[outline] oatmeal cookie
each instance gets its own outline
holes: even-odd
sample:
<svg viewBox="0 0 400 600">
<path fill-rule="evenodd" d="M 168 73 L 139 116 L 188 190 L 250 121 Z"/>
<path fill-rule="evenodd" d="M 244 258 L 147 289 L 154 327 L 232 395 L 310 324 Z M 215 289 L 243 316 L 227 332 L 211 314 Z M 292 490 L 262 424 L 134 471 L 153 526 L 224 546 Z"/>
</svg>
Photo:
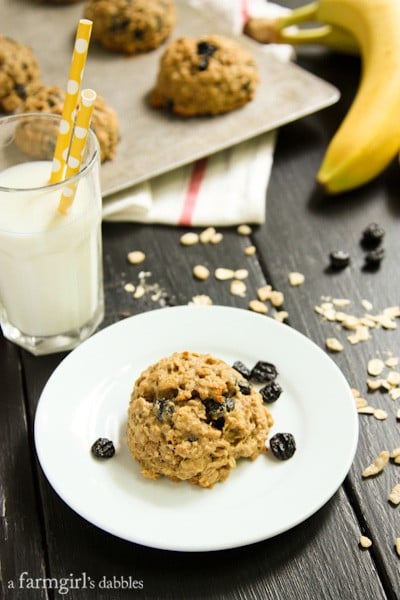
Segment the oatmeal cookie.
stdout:
<svg viewBox="0 0 400 600">
<path fill-rule="evenodd" d="M 6 36 L 0 35 L 0 112 L 11 113 L 18 109 L 21 104 L 28 95 L 36 90 L 41 84 L 41 75 L 38 63 L 31 48 L 16 41 Z"/>
<path fill-rule="evenodd" d="M 114 109 L 108 106 L 102 97 L 97 96 L 94 106 L 91 125 L 98 139 L 100 147 L 101 161 L 111 160 L 114 158 L 119 137 L 119 125 L 117 115 Z M 27 97 L 21 107 L 22 112 L 48 112 L 61 115 L 62 113 L 65 96 L 64 90 L 57 86 L 42 86 L 37 92 Z"/>
<path fill-rule="evenodd" d="M 169 36 L 176 22 L 176 8 L 173 0 L 87 0 L 83 16 L 93 21 L 93 28 L 92 37 L 107 49 L 129 55 L 149 51 L 159 47 Z"/>
<path fill-rule="evenodd" d="M 127 444 L 133 456 L 140 464 L 142 475 L 153 480 L 165 476 L 174 481 L 186 481 L 210 489 L 216 482 L 225 480 L 236 465 L 237 460 L 243 457 L 254 459 L 264 450 L 269 430 L 273 423 L 271 415 L 263 405 L 261 396 L 238 372 L 223 361 L 208 354 L 181 352 L 162 359 L 145 370 L 136 381 L 131 396 L 128 413 Z"/>
<path fill-rule="evenodd" d="M 196 39 L 184 37 L 176 40 L 169 44 L 161 59 L 156 84 L 150 95 L 150 105 L 154 108 L 167 108 L 180 115 L 186 117 L 197 115 L 214 115 L 227 112 L 243 106 L 253 98 L 259 82 L 259 77 L 257 64 L 248 50 L 232 39 L 223 36 L 211 35 Z"/>
</svg>

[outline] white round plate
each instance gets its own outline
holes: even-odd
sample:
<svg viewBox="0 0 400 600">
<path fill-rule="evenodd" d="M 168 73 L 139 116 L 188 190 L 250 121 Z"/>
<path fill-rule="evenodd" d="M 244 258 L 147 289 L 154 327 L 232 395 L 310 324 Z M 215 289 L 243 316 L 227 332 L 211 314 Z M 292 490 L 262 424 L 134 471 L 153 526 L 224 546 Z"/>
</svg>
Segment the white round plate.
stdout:
<svg viewBox="0 0 400 600">
<path fill-rule="evenodd" d="M 269 538 L 287 530 L 309 517 L 328 501 L 344 480 L 355 454 L 358 436 L 358 421 L 351 390 L 340 370 L 325 352 L 297 331 L 268 317 L 242 309 L 218 306 L 180 306 L 150 311 L 119 322 L 92 336 L 66 357 L 50 377 L 41 395 L 35 418 L 35 444 L 40 463 L 50 483 L 63 500 L 83 518 L 115 536 L 150 547 L 182 551 L 207 551 L 238 547 Z M 225 482 L 216 484 L 213 489 L 203 489 L 185 482 L 174 483 L 164 478 L 154 481 L 144 478 L 125 445 L 125 430 L 130 394 L 136 379 L 147 366 L 174 352 L 186 350 L 209 353 L 231 364 L 238 359 L 251 368 L 259 359 L 276 364 L 283 393 L 275 403 L 268 405 L 275 422 L 271 433 L 292 432 L 298 448 L 291 459 L 281 462 L 268 453 L 262 454 L 254 462 L 243 458 Z M 99 436 L 114 440 L 116 455 L 110 459 L 95 459 L 90 452 L 91 445 Z"/>
</svg>

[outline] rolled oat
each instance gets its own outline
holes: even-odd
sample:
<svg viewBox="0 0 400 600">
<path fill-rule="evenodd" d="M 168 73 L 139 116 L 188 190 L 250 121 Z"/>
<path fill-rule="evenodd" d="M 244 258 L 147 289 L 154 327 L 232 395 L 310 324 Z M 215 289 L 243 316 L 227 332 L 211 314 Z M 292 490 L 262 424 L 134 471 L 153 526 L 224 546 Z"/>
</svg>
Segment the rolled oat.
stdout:
<svg viewBox="0 0 400 600">
<path fill-rule="evenodd" d="M 379 474 L 385 467 L 388 462 L 389 458 L 389 452 L 385 450 L 381 451 L 377 458 L 362 472 L 362 477 L 367 478 Z"/>
</svg>

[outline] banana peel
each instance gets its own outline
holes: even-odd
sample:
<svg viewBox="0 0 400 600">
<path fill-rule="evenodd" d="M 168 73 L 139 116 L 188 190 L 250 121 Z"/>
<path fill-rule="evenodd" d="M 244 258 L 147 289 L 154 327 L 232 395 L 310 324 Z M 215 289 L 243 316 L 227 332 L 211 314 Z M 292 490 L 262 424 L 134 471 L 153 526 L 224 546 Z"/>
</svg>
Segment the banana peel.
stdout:
<svg viewBox="0 0 400 600">
<path fill-rule="evenodd" d="M 288 14 L 273 18 L 250 17 L 244 27 L 244 33 L 253 39 L 261 43 L 289 44 L 294 46 L 315 44 L 324 46 L 341 53 L 359 55 L 359 48 L 356 39 L 344 29 L 326 24 L 319 24 L 318 26 L 298 27 L 306 22 L 315 20 L 315 15 L 318 5 L 316 1 L 299 8 L 291 10 Z"/>
<path fill-rule="evenodd" d="M 276 43 L 321 43 L 338 50 L 349 43 L 360 53 L 362 65 L 361 80 L 351 107 L 330 143 L 316 177 L 317 181 L 327 194 L 337 194 L 351 190 L 365 184 L 380 174 L 399 153 L 400 145 L 400 121 L 399 117 L 400 95 L 400 0 L 320 0 L 306 5 L 274 20 L 269 26 L 269 34 Z M 291 26 L 309 22 L 320 25 L 310 28 L 311 33 L 298 31 L 290 31 Z M 254 23 L 248 22 L 246 30 L 255 36 Z M 261 37 L 260 31 L 256 34 Z"/>
</svg>

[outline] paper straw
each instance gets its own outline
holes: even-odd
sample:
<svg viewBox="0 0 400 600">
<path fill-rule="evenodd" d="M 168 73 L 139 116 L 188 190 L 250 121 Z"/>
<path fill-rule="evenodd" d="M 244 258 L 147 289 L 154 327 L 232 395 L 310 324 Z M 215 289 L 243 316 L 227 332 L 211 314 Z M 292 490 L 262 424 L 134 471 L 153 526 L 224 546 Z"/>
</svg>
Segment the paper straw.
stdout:
<svg viewBox="0 0 400 600">
<path fill-rule="evenodd" d="M 86 19 L 81 19 L 78 25 L 70 68 L 65 99 L 52 164 L 52 169 L 49 182 L 54 183 L 61 182 L 64 178 L 64 174 L 67 157 L 72 135 L 74 119 L 74 114 L 76 110 L 82 79 L 88 51 L 93 22 Z"/>
<path fill-rule="evenodd" d="M 97 95 L 95 91 L 91 89 L 82 90 L 80 106 L 77 114 L 76 123 L 73 132 L 69 154 L 66 168 L 65 179 L 68 179 L 79 172 L 86 143 L 90 125 L 94 105 Z M 58 209 L 61 213 L 65 214 L 72 203 L 74 199 L 76 191 L 77 183 L 73 183 L 65 186 L 61 196 Z"/>
</svg>

